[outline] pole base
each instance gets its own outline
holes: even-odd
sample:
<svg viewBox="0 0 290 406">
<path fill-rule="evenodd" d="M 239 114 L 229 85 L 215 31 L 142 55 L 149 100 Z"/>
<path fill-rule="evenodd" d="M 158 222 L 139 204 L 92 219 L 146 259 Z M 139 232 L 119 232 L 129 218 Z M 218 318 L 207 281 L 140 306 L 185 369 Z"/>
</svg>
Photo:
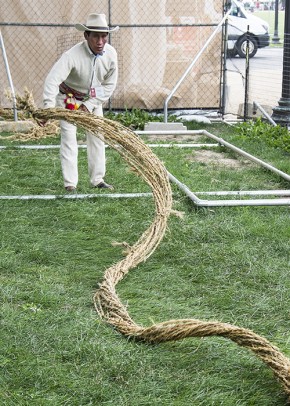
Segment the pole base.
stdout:
<svg viewBox="0 0 290 406">
<path fill-rule="evenodd" d="M 273 111 L 272 118 L 276 123 L 286 127 L 290 128 L 290 99 L 286 98 L 281 98 L 278 103 L 278 106 L 277 106 L 272 109 Z"/>
<path fill-rule="evenodd" d="M 272 39 L 272 44 L 281 44 L 280 38 L 277 36 L 278 37 L 273 36 Z"/>
</svg>

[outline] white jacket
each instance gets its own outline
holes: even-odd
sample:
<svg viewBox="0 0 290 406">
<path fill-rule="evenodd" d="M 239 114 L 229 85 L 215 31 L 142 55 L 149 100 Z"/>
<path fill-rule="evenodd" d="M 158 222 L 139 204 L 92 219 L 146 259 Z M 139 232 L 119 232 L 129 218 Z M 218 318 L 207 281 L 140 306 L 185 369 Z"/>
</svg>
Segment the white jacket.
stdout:
<svg viewBox="0 0 290 406">
<path fill-rule="evenodd" d="M 44 85 L 43 100 L 44 108 L 54 108 L 56 105 L 56 99 L 59 92 L 59 86 L 63 81 L 68 86 L 80 92 L 85 93 L 89 98 L 83 102 L 90 111 L 108 100 L 112 94 L 116 86 L 118 74 L 117 52 L 110 44 L 105 44 L 104 50 L 102 55 L 94 55 L 88 45 L 86 40 L 77 44 L 63 54 L 58 61 L 54 64 L 45 81 Z M 89 94 L 92 87 L 93 88 L 94 98 Z"/>
</svg>

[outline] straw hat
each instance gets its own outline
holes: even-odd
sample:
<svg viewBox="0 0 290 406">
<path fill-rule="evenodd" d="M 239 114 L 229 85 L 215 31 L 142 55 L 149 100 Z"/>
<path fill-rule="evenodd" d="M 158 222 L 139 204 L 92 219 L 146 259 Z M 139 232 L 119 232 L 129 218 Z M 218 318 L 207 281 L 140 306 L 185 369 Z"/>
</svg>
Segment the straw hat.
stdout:
<svg viewBox="0 0 290 406">
<path fill-rule="evenodd" d="M 76 23 L 75 28 L 80 31 L 85 31 L 102 32 L 109 33 L 115 31 L 119 29 L 119 25 L 114 28 L 110 28 L 107 23 L 105 14 L 97 14 L 93 13 L 88 16 L 86 24 L 77 24 Z"/>
</svg>

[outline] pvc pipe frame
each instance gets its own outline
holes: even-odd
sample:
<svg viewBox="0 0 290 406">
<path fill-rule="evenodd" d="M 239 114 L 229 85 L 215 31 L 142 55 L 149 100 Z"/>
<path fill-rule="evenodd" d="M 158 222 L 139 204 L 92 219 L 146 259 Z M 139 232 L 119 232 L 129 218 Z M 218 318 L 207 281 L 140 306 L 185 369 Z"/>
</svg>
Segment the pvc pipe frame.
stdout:
<svg viewBox="0 0 290 406">
<path fill-rule="evenodd" d="M 219 144 L 211 144 L 207 143 L 199 144 L 179 144 L 173 143 L 171 144 L 147 144 L 148 147 L 155 148 L 171 148 L 175 147 L 180 148 L 193 148 L 212 147 L 219 147 Z M 32 149 L 36 150 L 40 149 L 58 149 L 61 147 L 58 145 L 30 145 L 28 146 L 22 145 L 20 146 L 13 146 L 13 149 Z M 85 149 L 88 147 L 85 145 L 78 145 L 79 150 L 80 149 Z M 0 150 L 3 149 L 8 149 L 11 147 L 4 146 L 0 146 Z"/>
<path fill-rule="evenodd" d="M 87 199 L 104 197 L 105 198 L 124 198 L 149 197 L 153 195 L 152 193 L 134 193 L 116 194 L 110 193 L 112 194 L 104 194 L 106 193 L 98 194 L 86 194 L 70 193 L 72 194 L 58 195 L 24 195 L 4 196 L 0 196 L 0 200 L 46 200 L 69 199 Z"/>
<path fill-rule="evenodd" d="M 253 108 L 256 109 L 256 108 L 260 110 L 261 112 L 268 120 L 273 126 L 277 126 L 276 122 L 271 118 L 271 117 L 259 103 L 255 101 L 253 101 Z"/>
<path fill-rule="evenodd" d="M 8 61 L 5 48 L 3 39 L 2 34 L 0 29 L 0 45 L 2 49 L 5 66 L 9 84 L 10 85 L 13 103 L 14 118 L 14 122 L 18 120 L 17 113 L 16 99 L 15 92 L 11 75 Z"/>
<path fill-rule="evenodd" d="M 178 186 L 193 202 L 196 206 L 203 207 L 234 206 L 275 206 L 290 205 L 290 190 L 283 190 L 241 191 L 228 191 L 206 192 L 195 192 L 197 193 L 211 195 L 236 195 L 240 196 L 249 195 L 255 196 L 264 195 L 269 195 L 283 196 L 277 199 L 227 200 L 202 200 L 185 185 L 169 172 L 167 172 L 170 180 Z M 184 130 L 182 131 L 139 131 L 135 133 L 138 135 L 174 135 L 204 135 L 217 142 L 214 146 L 224 146 L 228 148 L 271 171 L 290 182 L 290 175 L 283 172 L 228 142 L 212 134 L 205 130 Z M 134 193 L 132 194 L 90 194 L 84 195 L 80 194 L 60 195 L 46 195 L 14 196 L 0 196 L 0 199 L 41 199 L 45 200 L 50 199 L 64 198 L 69 199 L 82 198 L 109 197 L 111 198 L 152 196 L 152 193 Z M 21 148 L 44 149 L 48 147 L 53 148 L 59 148 L 59 146 L 18 146 Z M 192 144 L 180 144 L 183 148 L 192 147 Z M 194 145 L 211 146 L 213 144 L 196 144 Z M 165 144 L 150 144 L 159 147 Z M 170 148 L 179 144 L 169 144 Z M 80 148 L 87 148 L 83 144 Z"/>
<path fill-rule="evenodd" d="M 287 198 L 272 199 L 238 200 L 202 200 L 185 185 L 170 173 L 168 172 L 169 179 L 174 183 L 193 201 L 196 206 L 206 207 L 229 206 L 273 206 L 290 205 L 290 196 Z M 214 135 L 205 130 L 193 130 L 191 131 L 156 131 L 138 132 L 138 134 L 154 134 L 159 135 L 174 134 L 179 135 L 202 134 L 217 142 L 219 146 L 224 146 L 273 172 L 290 182 L 290 176 L 267 163 L 261 160 L 217 136 Z M 252 192 L 251 195 L 259 195 L 263 194 L 268 195 L 273 194 L 272 191 L 259 191 L 258 193 Z M 282 196 L 289 195 L 290 191 L 282 191 Z M 229 192 L 228 194 L 241 194 L 241 192 Z M 215 194 L 226 194 L 226 192 L 215 192 Z M 281 193 L 273 193 L 277 195 Z M 243 194 L 249 194 L 248 192 Z"/>
</svg>

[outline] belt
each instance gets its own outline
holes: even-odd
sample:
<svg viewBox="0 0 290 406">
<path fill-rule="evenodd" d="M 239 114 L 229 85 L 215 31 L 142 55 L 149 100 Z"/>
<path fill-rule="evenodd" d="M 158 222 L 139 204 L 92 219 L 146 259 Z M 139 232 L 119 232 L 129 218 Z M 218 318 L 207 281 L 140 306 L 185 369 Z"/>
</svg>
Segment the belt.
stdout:
<svg viewBox="0 0 290 406">
<path fill-rule="evenodd" d="M 72 94 L 75 99 L 81 101 L 87 100 L 89 98 L 88 94 L 83 93 L 76 90 L 66 85 L 65 82 L 63 82 L 59 85 L 59 89 L 60 93 L 65 94 Z"/>
</svg>

